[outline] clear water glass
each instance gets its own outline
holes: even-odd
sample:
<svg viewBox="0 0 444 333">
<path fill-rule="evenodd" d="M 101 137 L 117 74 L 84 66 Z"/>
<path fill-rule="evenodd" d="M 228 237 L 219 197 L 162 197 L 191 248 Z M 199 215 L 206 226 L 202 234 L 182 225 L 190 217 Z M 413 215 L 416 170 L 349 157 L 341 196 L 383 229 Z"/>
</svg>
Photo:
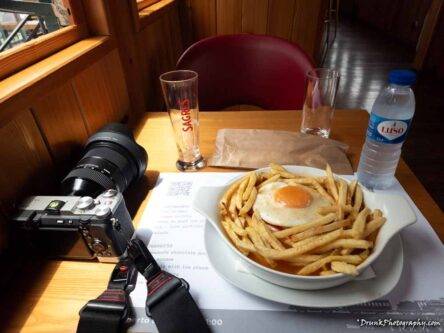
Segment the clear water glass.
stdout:
<svg viewBox="0 0 444 333">
<path fill-rule="evenodd" d="M 301 131 L 303 133 L 311 134 L 321 136 L 325 138 L 329 137 L 331 129 L 331 122 L 333 117 L 335 101 L 340 76 L 337 70 L 325 68 L 317 68 L 307 72 L 306 77 L 306 90 L 302 116 Z"/>
<path fill-rule="evenodd" d="M 181 171 L 195 171 L 204 167 L 205 162 L 199 148 L 199 116 L 198 93 L 198 73 L 188 70 L 178 70 L 165 73 L 160 76 L 161 85 L 164 98 L 173 129 L 179 157 L 176 163 L 176 167 Z"/>
</svg>

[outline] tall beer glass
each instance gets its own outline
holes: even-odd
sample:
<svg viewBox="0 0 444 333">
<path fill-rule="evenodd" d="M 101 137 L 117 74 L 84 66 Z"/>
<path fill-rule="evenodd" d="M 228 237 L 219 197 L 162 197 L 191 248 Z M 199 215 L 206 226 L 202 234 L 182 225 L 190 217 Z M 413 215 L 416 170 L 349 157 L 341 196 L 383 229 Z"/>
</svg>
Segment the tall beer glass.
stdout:
<svg viewBox="0 0 444 333">
<path fill-rule="evenodd" d="M 199 117 L 198 94 L 198 73 L 188 70 L 178 70 L 165 73 L 160 76 L 160 80 L 163 94 L 175 136 L 179 157 L 176 163 L 178 170 L 183 171 L 194 171 L 205 167 L 205 162 L 200 152 L 199 145 Z"/>
</svg>

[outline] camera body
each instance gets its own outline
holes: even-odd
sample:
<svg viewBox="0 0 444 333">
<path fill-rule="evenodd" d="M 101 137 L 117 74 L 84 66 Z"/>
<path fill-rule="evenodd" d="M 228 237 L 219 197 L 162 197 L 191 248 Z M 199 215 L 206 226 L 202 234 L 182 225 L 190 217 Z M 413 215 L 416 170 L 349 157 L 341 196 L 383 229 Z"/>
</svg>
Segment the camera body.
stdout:
<svg viewBox="0 0 444 333">
<path fill-rule="evenodd" d="M 101 262 L 118 262 L 119 257 L 124 253 L 127 243 L 131 238 L 134 232 L 134 228 L 121 193 L 114 189 L 107 189 L 95 198 L 87 196 L 32 196 L 25 200 L 19 208 L 18 213 L 13 218 L 20 228 L 28 230 L 33 243 L 40 249 L 44 250 L 48 256 L 69 259 L 91 260 L 96 258 Z"/>
</svg>

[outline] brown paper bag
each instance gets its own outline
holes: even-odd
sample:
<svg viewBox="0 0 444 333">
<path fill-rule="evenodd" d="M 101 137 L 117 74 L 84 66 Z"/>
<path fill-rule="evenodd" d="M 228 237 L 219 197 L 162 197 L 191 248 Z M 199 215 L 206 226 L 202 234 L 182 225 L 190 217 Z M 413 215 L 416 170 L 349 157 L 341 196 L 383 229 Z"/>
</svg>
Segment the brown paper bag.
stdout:
<svg viewBox="0 0 444 333">
<path fill-rule="evenodd" d="M 254 169 L 268 166 L 272 162 L 284 165 L 298 165 L 309 166 L 324 169 L 328 162 L 336 174 L 353 174 L 353 170 L 345 153 L 349 147 L 346 144 L 333 140 L 311 135 L 295 132 L 253 129 L 220 129 L 217 134 L 214 154 L 209 161 L 210 166 L 237 168 L 249 168 Z"/>
</svg>

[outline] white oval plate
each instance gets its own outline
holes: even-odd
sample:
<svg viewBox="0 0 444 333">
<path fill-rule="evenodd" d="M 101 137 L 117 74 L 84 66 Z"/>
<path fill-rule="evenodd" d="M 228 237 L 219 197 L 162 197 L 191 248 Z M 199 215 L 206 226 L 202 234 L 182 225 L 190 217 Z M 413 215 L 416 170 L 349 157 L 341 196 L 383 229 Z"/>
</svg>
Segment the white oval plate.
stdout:
<svg viewBox="0 0 444 333">
<path fill-rule="evenodd" d="M 396 285 L 401 277 L 403 265 L 403 249 L 401 237 L 397 235 L 390 240 L 381 254 L 371 265 L 377 277 L 367 280 L 355 280 L 333 288 L 318 290 L 301 290 L 286 288 L 266 281 L 254 275 L 236 270 L 236 263 L 239 259 L 223 240 L 215 229 L 210 223 L 206 223 L 204 235 L 205 246 L 209 260 L 214 269 L 226 280 L 235 286 L 249 293 L 268 300 L 280 303 L 297 306 L 319 308 L 344 307 L 372 301 L 388 294 Z"/>
</svg>

